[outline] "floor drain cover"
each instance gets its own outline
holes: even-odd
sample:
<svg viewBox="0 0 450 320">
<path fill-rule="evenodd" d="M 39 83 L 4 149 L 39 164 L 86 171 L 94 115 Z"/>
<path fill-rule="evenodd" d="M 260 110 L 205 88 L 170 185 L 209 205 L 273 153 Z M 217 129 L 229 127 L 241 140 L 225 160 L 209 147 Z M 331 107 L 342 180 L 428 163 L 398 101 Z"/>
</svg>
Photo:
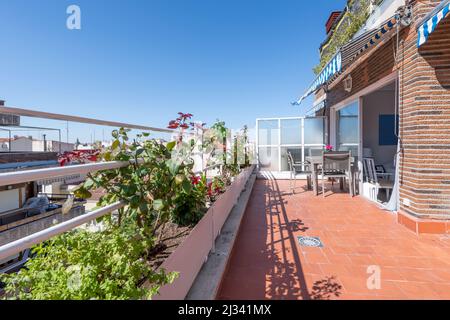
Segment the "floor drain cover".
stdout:
<svg viewBox="0 0 450 320">
<path fill-rule="evenodd" d="M 321 241 L 318 237 L 307 237 L 301 236 L 297 238 L 301 246 L 308 247 L 317 247 L 322 248 L 323 246 L 322 242 Z"/>
</svg>

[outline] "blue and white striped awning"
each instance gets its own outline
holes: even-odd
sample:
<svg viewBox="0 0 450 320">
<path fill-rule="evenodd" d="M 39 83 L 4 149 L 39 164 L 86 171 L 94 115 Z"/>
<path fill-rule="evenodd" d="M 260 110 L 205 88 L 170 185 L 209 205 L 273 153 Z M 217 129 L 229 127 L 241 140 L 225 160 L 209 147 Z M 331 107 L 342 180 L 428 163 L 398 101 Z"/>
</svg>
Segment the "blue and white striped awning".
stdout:
<svg viewBox="0 0 450 320">
<path fill-rule="evenodd" d="M 424 20 L 420 25 L 417 30 L 418 34 L 418 39 L 417 46 L 419 47 L 426 43 L 428 39 L 432 32 L 434 32 L 439 23 L 450 14 L 450 0 L 445 0 L 428 16 Z"/>
<path fill-rule="evenodd" d="M 338 73 L 342 70 L 342 58 L 341 51 L 338 52 L 331 60 L 322 71 L 313 83 L 301 98 L 297 101 L 292 103 L 294 105 L 298 105 L 311 94 L 315 92 L 320 86 L 324 84 L 334 75 Z"/>
<path fill-rule="evenodd" d="M 342 47 L 326 66 L 301 98 L 291 104 L 294 105 L 300 105 L 302 101 L 330 80 L 336 75 L 341 73 L 341 71 L 353 62 L 356 58 L 369 49 L 373 47 L 381 41 L 384 35 L 391 31 L 398 23 L 400 18 L 397 14 L 383 23 L 379 28 L 365 33 L 354 39 Z"/>
</svg>

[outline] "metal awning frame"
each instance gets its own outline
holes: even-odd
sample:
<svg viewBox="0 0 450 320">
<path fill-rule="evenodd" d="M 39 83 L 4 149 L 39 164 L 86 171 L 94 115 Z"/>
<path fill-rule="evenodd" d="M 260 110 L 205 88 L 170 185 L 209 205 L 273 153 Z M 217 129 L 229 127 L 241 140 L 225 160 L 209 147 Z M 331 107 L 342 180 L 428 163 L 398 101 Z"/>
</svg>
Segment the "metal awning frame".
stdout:
<svg viewBox="0 0 450 320">
<path fill-rule="evenodd" d="M 369 49 L 378 47 L 377 44 L 381 42 L 386 35 L 391 33 L 395 26 L 399 26 L 401 18 L 401 14 L 398 13 L 387 20 L 378 28 L 363 34 L 348 43 L 339 49 L 337 53 L 333 57 L 306 92 L 298 101 L 292 103 L 292 105 L 300 105 L 304 99 L 325 85 L 327 85 L 332 82 L 342 74 L 348 67 L 352 65 L 355 60 Z M 339 57 L 340 66 L 333 72 L 328 76 L 324 82 L 319 79 L 323 79 L 323 75 L 326 70 L 330 70 L 330 66 L 337 57 Z M 361 48 L 357 50 L 351 50 L 352 46 L 357 42 L 362 42 Z M 345 52 L 351 52 L 349 53 L 345 54 Z"/>
</svg>

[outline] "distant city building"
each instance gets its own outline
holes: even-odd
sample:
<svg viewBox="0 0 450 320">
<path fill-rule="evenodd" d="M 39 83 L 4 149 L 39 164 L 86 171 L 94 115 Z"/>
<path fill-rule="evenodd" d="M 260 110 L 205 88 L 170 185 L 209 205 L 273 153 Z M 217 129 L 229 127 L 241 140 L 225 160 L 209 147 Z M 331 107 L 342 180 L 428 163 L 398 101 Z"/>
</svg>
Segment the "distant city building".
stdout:
<svg viewBox="0 0 450 320">
<path fill-rule="evenodd" d="M 0 152 L 9 152 L 7 151 L 16 152 L 62 152 L 60 153 L 73 151 L 75 149 L 75 145 L 72 143 L 61 142 L 52 140 L 45 140 L 34 139 L 31 137 L 15 136 L 10 140 L 7 138 L 0 138 Z"/>
</svg>

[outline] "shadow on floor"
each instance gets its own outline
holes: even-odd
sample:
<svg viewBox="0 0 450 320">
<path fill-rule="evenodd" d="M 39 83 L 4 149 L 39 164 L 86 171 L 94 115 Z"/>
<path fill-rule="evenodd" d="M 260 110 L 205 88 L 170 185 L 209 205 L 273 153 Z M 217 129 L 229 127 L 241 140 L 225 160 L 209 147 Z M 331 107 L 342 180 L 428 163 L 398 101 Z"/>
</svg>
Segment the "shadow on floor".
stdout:
<svg viewBox="0 0 450 320">
<path fill-rule="evenodd" d="M 293 300 L 330 299 L 340 296 L 342 287 L 333 277 L 327 277 L 309 284 L 309 291 L 297 245 L 297 237 L 299 232 L 306 232 L 310 228 L 300 219 L 289 220 L 286 207 L 287 203 L 284 197 L 292 195 L 281 191 L 277 181 L 273 180 L 259 180 L 255 185 L 237 238 L 226 274 L 218 295 L 218 299 L 236 299 L 240 300 L 267 299 Z"/>
</svg>

